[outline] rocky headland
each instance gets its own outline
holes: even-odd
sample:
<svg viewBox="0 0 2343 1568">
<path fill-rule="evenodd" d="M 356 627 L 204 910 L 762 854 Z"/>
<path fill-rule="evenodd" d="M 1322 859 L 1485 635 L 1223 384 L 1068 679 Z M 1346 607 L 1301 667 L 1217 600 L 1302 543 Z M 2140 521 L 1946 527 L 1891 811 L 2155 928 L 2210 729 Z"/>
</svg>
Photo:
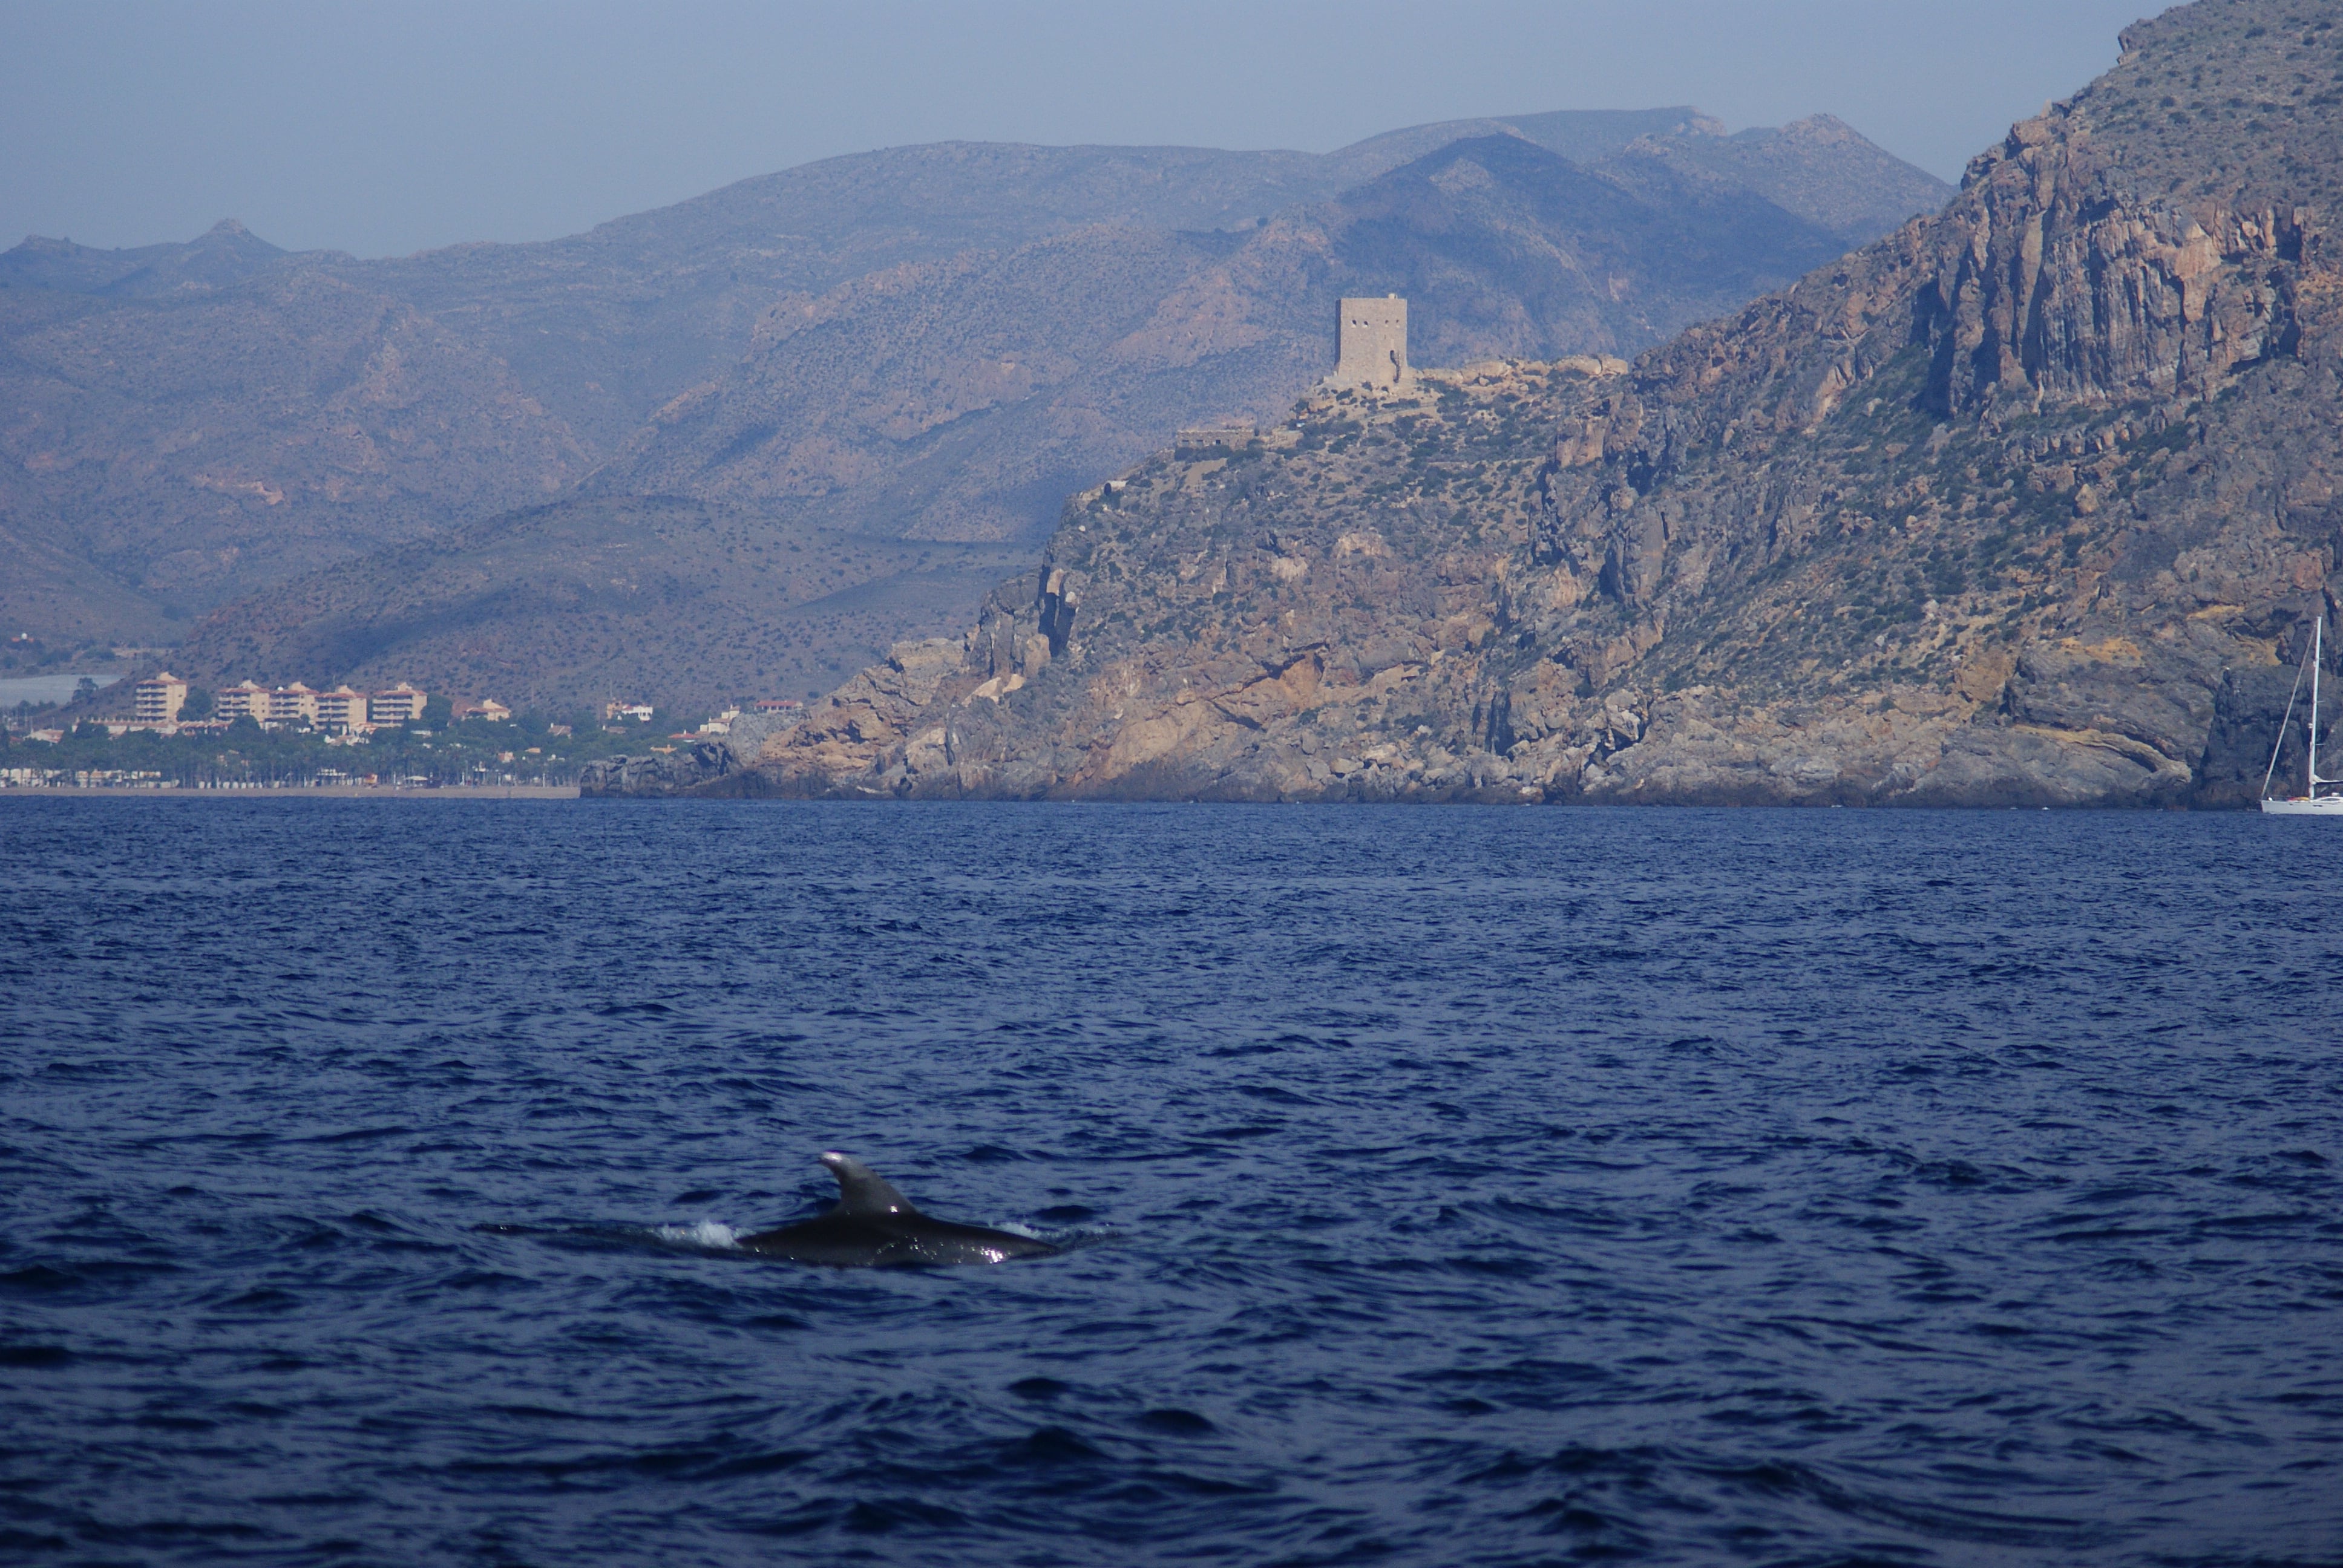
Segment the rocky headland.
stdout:
<svg viewBox="0 0 2343 1568">
<path fill-rule="evenodd" d="M 2313 618 L 2329 611 L 2343 528 L 2343 310 L 2332 225 L 2342 164 L 2343 38 L 2333 6 L 2307 0 L 2205 0 L 2128 30 L 2117 68 L 1976 158 L 1949 206 L 1634 360 L 1514 361 L 1419 377 L 1391 396 L 1319 392 L 1253 442 L 1160 455 L 1072 499 L 1038 570 L 1001 586 L 964 637 L 900 645 L 790 726 L 639 787 L 743 794 L 1966 805 L 2227 805 L 2252 799 Z"/>
</svg>

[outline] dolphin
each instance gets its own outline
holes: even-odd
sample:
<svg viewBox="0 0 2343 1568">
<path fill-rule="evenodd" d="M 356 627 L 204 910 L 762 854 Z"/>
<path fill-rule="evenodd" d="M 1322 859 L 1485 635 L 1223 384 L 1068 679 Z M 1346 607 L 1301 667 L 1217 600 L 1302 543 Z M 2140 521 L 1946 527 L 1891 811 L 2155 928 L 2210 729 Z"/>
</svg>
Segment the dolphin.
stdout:
<svg viewBox="0 0 2343 1568">
<path fill-rule="evenodd" d="M 841 1197 L 835 1208 L 816 1219 L 742 1238 L 738 1245 L 759 1253 L 806 1263 L 844 1267 L 994 1263 L 1014 1258 L 1054 1255 L 1061 1249 L 1029 1236 L 935 1219 L 921 1212 L 893 1186 L 851 1156 L 830 1151 L 819 1158 L 838 1181 Z"/>
</svg>

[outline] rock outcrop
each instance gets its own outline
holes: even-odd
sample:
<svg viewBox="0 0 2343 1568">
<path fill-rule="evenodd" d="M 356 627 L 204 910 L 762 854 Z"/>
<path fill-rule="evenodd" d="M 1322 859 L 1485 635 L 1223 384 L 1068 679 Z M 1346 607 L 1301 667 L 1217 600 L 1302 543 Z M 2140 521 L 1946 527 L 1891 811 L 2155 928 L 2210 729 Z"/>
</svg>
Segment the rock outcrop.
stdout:
<svg viewBox="0 0 2343 1568">
<path fill-rule="evenodd" d="M 743 714 L 733 720 L 729 734 L 702 738 L 679 746 L 652 749 L 641 757 L 628 755 L 588 762 L 579 771 L 580 794 L 585 797 L 667 797 L 699 792 L 739 775 L 755 760 L 769 738 L 789 727 L 780 718 L 763 714 Z"/>
<path fill-rule="evenodd" d="M 2204 0 L 2129 30 L 2117 69 L 1977 159 L 1948 207 L 1635 361 L 1511 364 L 1422 378 L 1397 397 L 1315 396 L 1248 451 L 1158 457 L 1072 502 L 1037 575 L 1003 587 L 960 643 L 908 648 L 849 684 L 714 789 L 827 793 L 2004 805 L 2234 804 L 2253 799 L 2313 617 L 2331 612 L 2343 528 L 2343 275 L 2331 236 L 2343 166 L 2336 111 L 2343 42 L 2332 7 L 2308 0 Z"/>
<path fill-rule="evenodd" d="M 732 774 L 739 763 L 735 755 L 722 740 L 705 740 L 669 751 L 598 760 L 586 764 L 579 775 L 580 794 L 585 797 L 653 797 L 679 795 Z"/>
</svg>

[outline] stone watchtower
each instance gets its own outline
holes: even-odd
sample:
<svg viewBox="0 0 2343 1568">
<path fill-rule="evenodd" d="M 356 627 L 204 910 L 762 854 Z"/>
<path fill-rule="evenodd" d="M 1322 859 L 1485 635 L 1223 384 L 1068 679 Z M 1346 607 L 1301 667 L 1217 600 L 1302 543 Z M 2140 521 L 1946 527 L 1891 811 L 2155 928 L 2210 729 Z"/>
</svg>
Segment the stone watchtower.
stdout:
<svg viewBox="0 0 2343 1568">
<path fill-rule="evenodd" d="M 1406 301 L 1394 294 L 1379 298 L 1344 298 L 1339 301 L 1338 331 L 1338 364 L 1330 380 L 1341 386 L 1388 388 L 1399 386 L 1409 377 L 1406 352 L 1407 319 Z"/>
</svg>

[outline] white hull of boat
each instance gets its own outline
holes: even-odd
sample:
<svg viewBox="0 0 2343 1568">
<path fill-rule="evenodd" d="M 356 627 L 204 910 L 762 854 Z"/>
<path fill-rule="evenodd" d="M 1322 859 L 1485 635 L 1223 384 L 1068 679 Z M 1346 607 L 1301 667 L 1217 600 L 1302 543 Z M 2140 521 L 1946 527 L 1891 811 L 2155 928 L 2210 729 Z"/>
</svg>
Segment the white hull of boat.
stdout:
<svg viewBox="0 0 2343 1568">
<path fill-rule="evenodd" d="M 2262 811 L 2269 814 L 2313 816 L 2343 819 L 2343 792 L 2314 799 L 2295 798 L 2287 799 L 2265 799 L 2260 802 Z"/>
<path fill-rule="evenodd" d="M 2318 786 L 2343 783 L 2343 779 L 2321 777 L 2317 771 L 2322 751 L 2319 743 L 2320 679 L 2323 669 L 2323 609 L 2314 625 L 2314 639 L 2297 674 L 2262 787 L 2261 810 L 2267 814 L 2343 818 L 2343 789 L 2320 797 Z M 2290 720 L 2305 671 L 2309 675 L 2310 708 L 2305 733 L 2304 774 L 2306 796 L 2288 799 L 2271 799 L 2268 792 L 2282 750 L 2286 728 Z"/>
</svg>

